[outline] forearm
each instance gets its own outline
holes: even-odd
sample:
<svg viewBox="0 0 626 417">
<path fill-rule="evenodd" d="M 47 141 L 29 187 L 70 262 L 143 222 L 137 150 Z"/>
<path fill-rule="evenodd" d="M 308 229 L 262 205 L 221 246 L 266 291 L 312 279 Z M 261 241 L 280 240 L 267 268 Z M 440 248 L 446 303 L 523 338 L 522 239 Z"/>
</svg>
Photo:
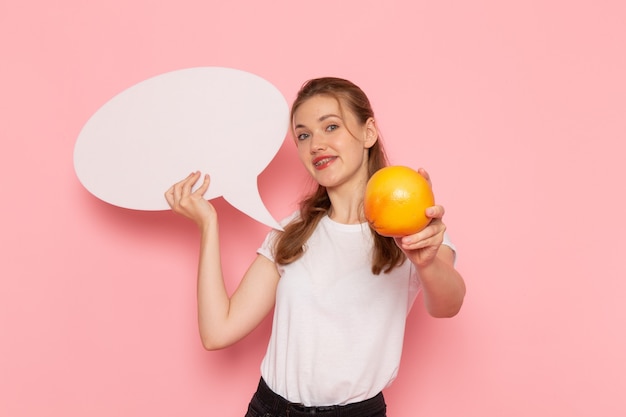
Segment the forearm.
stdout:
<svg viewBox="0 0 626 417">
<path fill-rule="evenodd" d="M 462 305 L 466 290 L 463 279 L 451 262 L 449 262 L 438 255 L 428 266 L 418 267 L 418 272 L 422 285 L 426 307 L 430 315 L 434 317 L 453 317 L 458 313 Z"/>
<path fill-rule="evenodd" d="M 208 349 L 215 349 L 221 347 L 223 343 L 220 339 L 223 335 L 228 316 L 230 301 L 225 285 L 222 271 L 217 220 L 211 224 L 201 228 L 201 240 L 197 282 L 197 297 L 199 330 L 203 345 Z"/>
</svg>

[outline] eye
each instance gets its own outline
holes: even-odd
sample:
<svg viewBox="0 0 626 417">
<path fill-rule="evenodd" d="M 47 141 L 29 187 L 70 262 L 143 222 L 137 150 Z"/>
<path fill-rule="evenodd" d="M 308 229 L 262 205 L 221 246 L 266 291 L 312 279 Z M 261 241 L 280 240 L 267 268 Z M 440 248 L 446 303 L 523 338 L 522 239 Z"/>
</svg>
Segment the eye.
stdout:
<svg viewBox="0 0 626 417">
<path fill-rule="evenodd" d="M 339 125 L 335 124 L 331 124 L 326 127 L 326 130 L 330 132 L 331 131 L 333 131 L 339 128 Z"/>
<path fill-rule="evenodd" d="M 305 139 L 309 138 L 309 134 L 307 133 L 301 133 L 296 136 L 296 137 L 298 141 L 307 140 Z"/>
</svg>

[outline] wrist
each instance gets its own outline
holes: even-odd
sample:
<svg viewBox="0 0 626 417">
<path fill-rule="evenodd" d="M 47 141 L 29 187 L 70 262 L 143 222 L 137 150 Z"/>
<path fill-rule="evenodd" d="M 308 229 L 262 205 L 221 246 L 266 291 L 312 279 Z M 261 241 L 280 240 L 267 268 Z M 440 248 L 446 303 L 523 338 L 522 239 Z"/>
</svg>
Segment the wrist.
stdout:
<svg viewBox="0 0 626 417">
<path fill-rule="evenodd" d="M 437 272 L 440 268 L 441 261 L 435 257 L 427 262 L 421 263 L 414 263 L 416 269 L 422 281 L 431 279 L 436 278 Z"/>
<path fill-rule="evenodd" d="M 213 230 L 217 231 L 218 225 L 217 216 L 213 216 L 215 217 L 210 217 L 200 220 L 202 221 L 197 222 L 197 225 L 201 233 L 207 233 Z"/>
</svg>

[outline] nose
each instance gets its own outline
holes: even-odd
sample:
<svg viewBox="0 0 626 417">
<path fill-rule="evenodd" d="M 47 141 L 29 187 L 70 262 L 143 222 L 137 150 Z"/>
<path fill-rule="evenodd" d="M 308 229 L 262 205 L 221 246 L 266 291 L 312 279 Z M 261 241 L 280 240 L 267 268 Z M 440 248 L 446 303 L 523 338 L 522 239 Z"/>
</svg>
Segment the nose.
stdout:
<svg viewBox="0 0 626 417">
<path fill-rule="evenodd" d="M 310 152 L 313 154 L 323 150 L 326 149 L 326 142 L 322 134 L 317 133 L 313 133 L 311 134 L 310 143 Z"/>
</svg>

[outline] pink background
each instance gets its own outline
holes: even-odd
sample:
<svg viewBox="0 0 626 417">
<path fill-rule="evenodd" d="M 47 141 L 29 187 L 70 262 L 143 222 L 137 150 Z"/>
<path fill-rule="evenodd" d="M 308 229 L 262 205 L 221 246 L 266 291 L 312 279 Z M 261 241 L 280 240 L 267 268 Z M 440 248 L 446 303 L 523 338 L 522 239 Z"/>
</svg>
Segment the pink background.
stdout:
<svg viewBox="0 0 626 417">
<path fill-rule="evenodd" d="M 462 314 L 448 321 L 428 318 L 420 301 L 410 315 L 402 367 L 397 381 L 386 392 L 390 416 L 616 416 L 626 414 L 626 368 L 624 232 L 624 162 L 626 130 L 626 5 L 623 1 L 487 1 L 462 2 L 343 0 L 309 2 L 203 1 L 1 1 L 0 6 L 0 115 L 2 196 L 0 286 L 0 416 L 242 416 L 256 384 L 269 330 L 269 321 L 241 343 L 221 352 L 204 352 L 196 332 L 195 271 L 198 242 L 195 227 L 170 213 L 136 212 L 113 207 L 94 198 L 77 182 L 72 163 L 73 143 L 86 120 L 113 95 L 151 76 L 193 66 L 225 66 L 252 72 L 272 82 L 290 102 L 302 81 L 315 76 L 336 75 L 357 81 L 371 97 L 393 163 L 427 167 L 433 177 L 438 201 L 446 206 L 449 231 L 460 252 L 458 265 L 469 286 Z M 268 229 L 218 199 L 228 286 L 233 289 Z M 288 139 L 260 178 L 261 195 L 275 218 L 290 213 L 307 178 Z"/>
</svg>

